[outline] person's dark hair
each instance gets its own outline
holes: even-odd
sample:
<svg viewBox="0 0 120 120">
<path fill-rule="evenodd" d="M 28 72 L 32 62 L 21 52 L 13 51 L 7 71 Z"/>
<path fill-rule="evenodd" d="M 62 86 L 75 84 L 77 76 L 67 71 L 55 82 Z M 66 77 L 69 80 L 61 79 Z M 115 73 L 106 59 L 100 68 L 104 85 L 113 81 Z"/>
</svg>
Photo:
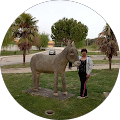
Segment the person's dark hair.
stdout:
<svg viewBox="0 0 120 120">
<path fill-rule="evenodd" d="M 87 49 L 86 48 L 82 48 L 84 49 L 81 49 L 81 54 L 84 50 L 87 54 Z"/>
</svg>

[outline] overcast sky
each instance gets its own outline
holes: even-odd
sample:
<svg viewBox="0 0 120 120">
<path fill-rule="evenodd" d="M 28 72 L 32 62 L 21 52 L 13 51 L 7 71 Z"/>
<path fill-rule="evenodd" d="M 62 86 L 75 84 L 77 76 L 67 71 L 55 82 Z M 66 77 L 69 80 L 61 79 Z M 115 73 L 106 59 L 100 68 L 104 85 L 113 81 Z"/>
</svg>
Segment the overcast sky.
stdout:
<svg viewBox="0 0 120 120">
<path fill-rule="evenodd" d="M 51 1 L 43 3 L 42 3 L 32 7 L 26 11 L 24 12 L 26 13 L 30 13 L 34 18 L 35 16 L 37 21 L 38 20 L 40 21 L 36 24 L 39 26 L 39 31 L 40 33 L 44 32 L 51 35 L 51 26 L 60 19 L 63 19 L 61 18 L 65 17 L 69 19 L 72 18 L 83 23 L 83 24 L 87 25 L 88 29 L 88 34 L 87 38 L 96 38 L 98 35 L 103 29 L 106 24 L 106 22 L 101 16 L 91 9 L 81 4 L 69 1 Z"/>
</svg>

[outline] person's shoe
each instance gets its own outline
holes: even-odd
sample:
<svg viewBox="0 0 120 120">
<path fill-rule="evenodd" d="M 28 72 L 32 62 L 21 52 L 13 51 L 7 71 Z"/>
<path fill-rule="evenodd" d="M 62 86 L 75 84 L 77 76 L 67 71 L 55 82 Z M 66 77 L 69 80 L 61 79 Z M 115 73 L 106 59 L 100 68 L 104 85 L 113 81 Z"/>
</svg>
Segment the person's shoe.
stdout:
<svg viewBox="0 0 120 120">
<path fill-rule="evenodd" d="M 78 96 L 77 98 L 80 99 L 84 99 L 85 97 Z"/>
</svg>

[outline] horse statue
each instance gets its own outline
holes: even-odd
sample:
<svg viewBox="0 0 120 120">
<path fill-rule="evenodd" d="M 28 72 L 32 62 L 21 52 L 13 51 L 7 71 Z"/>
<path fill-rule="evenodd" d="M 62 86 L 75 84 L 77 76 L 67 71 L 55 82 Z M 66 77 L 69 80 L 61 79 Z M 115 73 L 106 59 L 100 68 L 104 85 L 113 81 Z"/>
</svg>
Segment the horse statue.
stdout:
<svg viewBox="0 0 120 120">
<path fill-rule="evenodd" d="M 40 74 L 41 73 L 54 73 L 54 94 L 52 95 L 57 96 L 58 96 L 57 90 L 58 82 L 58 74 L 62 75 L 61 76 L 63 89 L 63 94 L 66 95 L 67 95 L 66 86 L 65 73 L 65 69 L 67 65 L 68 62 L 70 62 L 74 63 L 75 66 L 79 66 L 80 64 L 80 62 L 78 56 L 78 52 L 76 48 L 75 47 L 74 40 L 72 43 L 68 43 L 67 47 L 60 53 L 56 55 L 51 56 L 49 55 L 37 54 L 32 57 L 30 63 L 30 65 L 32 73 L 33 87 L 33 91 L 39 91 L 41 89 L 40 86 L 39 80 Z"/>
</svg>

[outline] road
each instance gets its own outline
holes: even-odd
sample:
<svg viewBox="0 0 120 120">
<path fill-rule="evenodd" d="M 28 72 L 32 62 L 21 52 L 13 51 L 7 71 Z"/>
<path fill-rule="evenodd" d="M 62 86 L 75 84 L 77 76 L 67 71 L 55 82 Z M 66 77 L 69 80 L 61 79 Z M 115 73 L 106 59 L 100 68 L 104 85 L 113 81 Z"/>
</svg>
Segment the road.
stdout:
<svg viewBox="0 0 120 120">
<path fill-rule="evenodd" d="M 10 56 L 1 56 L 0 59 L 0 66 L 8 65 L 15 64 L 23 63 L 23 55 L 14 55 Z M 26 55 L 26 59 L 25 60 L 26 62 L 30 62 L 32 56 L 36 54 L 40 54 L 49 55 L 49 50 L 47 50 L 45 51 L 32 54 Z M 56 49 L 56 54 L 59 54 L 62 50 L 63 49 Z"/>
<path fill-rule="evenodd" d="M 8 65 L 15 64 L 23 63 L 23 55 L 14 55 L 10 56 L 1 56 L 0 59 L 0 66 Z M 33 54 L 27 55 L 26 56 L 26 62 L 30 62 L 32 56 L 36 54 L 40 54 L 49 55 L 49 49 L 48 49 L 45 51 Z M 93 59 L 91 60 L 103 60 L 105 57 L 105 55 L 91 55 L 89 56 Z M 65 48 L 60 47 L 62 48 L 59 47 L 59 48 L 54 49 L 56 50 L 56 54 L 58 54 Z M 120 60 L 120 56 L 115 57 L 114 55 L 113 59 Z"/>
</svg>

